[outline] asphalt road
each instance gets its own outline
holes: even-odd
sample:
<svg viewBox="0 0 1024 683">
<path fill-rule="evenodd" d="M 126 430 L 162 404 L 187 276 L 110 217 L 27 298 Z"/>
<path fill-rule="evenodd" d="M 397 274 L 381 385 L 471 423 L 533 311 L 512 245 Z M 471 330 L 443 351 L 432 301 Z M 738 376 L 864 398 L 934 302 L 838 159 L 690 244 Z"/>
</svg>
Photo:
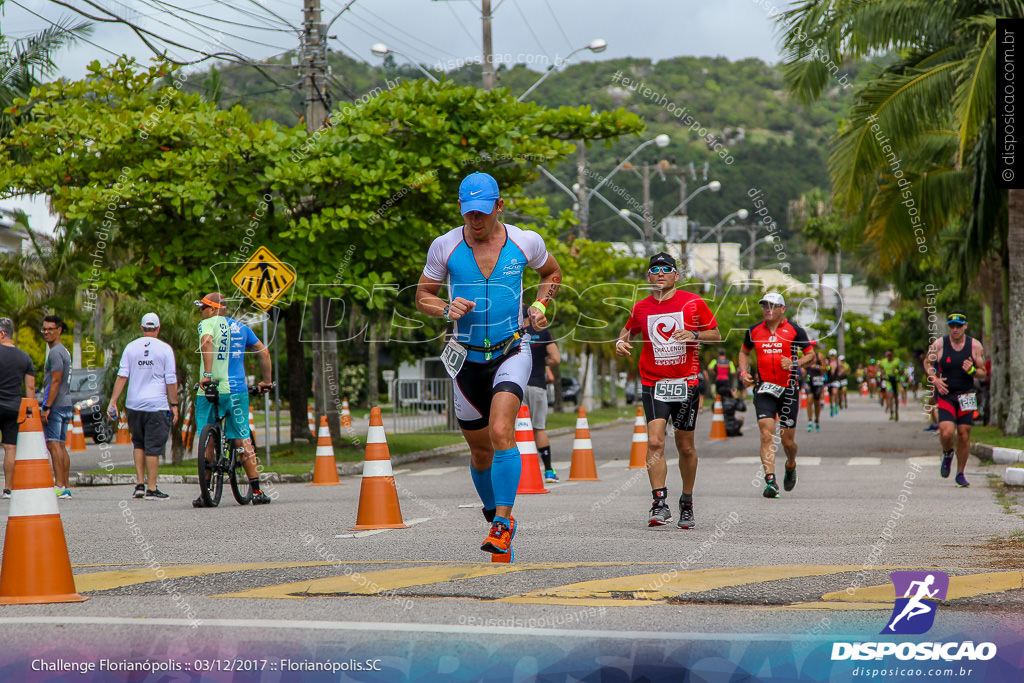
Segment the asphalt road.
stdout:
<svg viewBox="0 0 1024 683">
<path fill-rule="evenodd" d="M 709 442 L 710 405 L 697 423 L 699 468 L 695 493 L 696 529 L 669 527 L 647 528 L 650 489 L 645 470 L 628 470 L 631 425 L 592 432 L 599 482 L 568 482 L 571 436 L 552 440 L 562 483 L 548 485 L 551 493 L 517 498 L 516 564 L 497 565 L 478 549 L 487 531 L 468 472 L 468 456 L 450 456 L 397 467 L 396 480 L 407 529 L 354 533 L 361 479 L 347 476 L 339 487 L 276 484 L 273 505 L 238 507 L 228 493 L 218 509 L 192 509 L 195 486 L 172 484 L 162 487 L 172 498 L 159 502 L 131 499 L 131 486 L 78 488 L 60 508 L 76 582 L 88 602 L 0 608 L 0 630 L 12 667 L 25 667 L 34 657 L 192 662 L 182 676 L 234 656 L 269 659 L 246 680 L 301 680 L 281 659 L 336 662 L 378 657 L 377 671 L 352 673 L 355 663 L 323 680 L 480 680 L 527 679 L 563 661 L 613 668 L 626 661 L 664 668 L 725 658 L 725 671 L 782 672 L 795 665 L 794 681 L 820 649 L 840 637 L 876 638 L 892 608 L 891 569 L 944 570 L 956 584 L 930 636 L 973 632 L 1024 633 L 1021 552 L 1005 539 L 1022 528 L 1020 514 L 1008 514 L 996 496 L 995 469 L 970 459 L 967 490 L 939 477 L 938 438 L 922 432 L 924 418 L 905 409 L 902 423 L 888 422 L 876 404 L 855 396 L 848 411 L 824 420 L 821 433 L 805 433 L 804 414 L 798 427 L 798 486 L 775 501 L 762 498 L 756 431 L 725 441 Z M 669 469 L 669 499 L 677 499 L 681 480 L 674 464 Z M 209 680 L 231 680 L 224 671 Z"/>
</svg>

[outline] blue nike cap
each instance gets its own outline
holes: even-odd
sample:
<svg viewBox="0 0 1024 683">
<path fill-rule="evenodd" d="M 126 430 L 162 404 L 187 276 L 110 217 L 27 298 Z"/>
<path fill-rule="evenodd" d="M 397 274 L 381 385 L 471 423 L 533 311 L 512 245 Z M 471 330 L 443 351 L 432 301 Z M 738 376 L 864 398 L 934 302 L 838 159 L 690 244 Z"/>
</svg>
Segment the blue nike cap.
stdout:
<svg viewBox="0 0 1024 683">
<path fill-rule="evenodd" d="M 496 203 L 500 196 L 498 185 L 495 179 L 487 173 L 475 172 L 464 178 L 460 186 L 459 193 L 460 208 L 463 215 L 471 211 L 477 211 L 482 213 L 489 214 L 493 211 Z"/>
</svg>

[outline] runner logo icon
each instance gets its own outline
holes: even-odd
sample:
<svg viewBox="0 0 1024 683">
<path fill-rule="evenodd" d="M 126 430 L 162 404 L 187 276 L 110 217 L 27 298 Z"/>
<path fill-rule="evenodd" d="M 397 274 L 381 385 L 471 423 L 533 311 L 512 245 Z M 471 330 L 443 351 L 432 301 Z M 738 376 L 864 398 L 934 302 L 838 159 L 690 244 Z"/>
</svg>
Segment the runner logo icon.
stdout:
<svg viewBox="0 0 1024 683">
<path fill-rule="evenodd" d="M 926 632 L 933 626 L 937 601 L 946 600 L 949 584 L 949 578 L 945 573 L 938 571 L 897 571 L 890 574 L 894 586 L 896 598 L 892 614 L 881 634 L 918 635 Z"/>
</svg>

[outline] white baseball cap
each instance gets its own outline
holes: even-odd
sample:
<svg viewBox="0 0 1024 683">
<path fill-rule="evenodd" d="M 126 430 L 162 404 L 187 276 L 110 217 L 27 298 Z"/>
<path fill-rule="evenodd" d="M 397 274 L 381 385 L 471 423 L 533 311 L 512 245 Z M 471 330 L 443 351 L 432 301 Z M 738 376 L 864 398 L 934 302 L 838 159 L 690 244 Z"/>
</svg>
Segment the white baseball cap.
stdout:
<svg viewBox="0 0 1024 683">
<path fill-rule="evenodd" d="M 781 294 L 774 292 L 767 293 L 760 299 L 759 304 L 769 303 L 775 306 L 785 306 L 785 300 Z"/>
<path fill-rule="evenodd" d="M 160 327 L 160 321 L 158 317 L 155 313 L 147 313 L 142 317 L 141 324 L 142 327 L 148 329 L 155 329 Z"/>
<path fill-rule="evenodd" d="M 832 349 L 829 351 L 829 355 L 831 356 L 835 356 L 837 353 L 838 352 L 834 349 Z"/>
</svg>

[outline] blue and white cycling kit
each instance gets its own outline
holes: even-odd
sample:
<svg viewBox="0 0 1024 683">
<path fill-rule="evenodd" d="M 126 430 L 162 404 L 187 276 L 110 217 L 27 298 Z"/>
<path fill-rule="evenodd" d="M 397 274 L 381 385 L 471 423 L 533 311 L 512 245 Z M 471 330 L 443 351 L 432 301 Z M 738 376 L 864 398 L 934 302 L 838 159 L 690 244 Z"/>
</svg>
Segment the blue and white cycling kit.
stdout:
<svg viewBox="0 0 1024 683">
<path fill-rule="evenodd" d="M 429 250 L 423 274 L 426 278 L 447 284 L 450 301 L 459 297 L 475 303 L 475 307 L 453 324 L 455 339 L 468 348 L 466 362 L 454 381 L 456 414 L 463 429 L 480 429 L 487 426 L 491 397 L 500 391 L 510 391 L 522 399 L 532 366 L 532 358 L 528 348 L 529 337 L 524 335 L 515 343 L 503 345 L 522 331 L 522 275 L 527 266 L 538 269 L 546 263 L 548 255 L 540 234 L 504 224 L 506 238 L 490 276 L 485 278 L 476 261 L 473 250 L 465 241 L 462 226 L 434 239 Z"/>
</svg>

